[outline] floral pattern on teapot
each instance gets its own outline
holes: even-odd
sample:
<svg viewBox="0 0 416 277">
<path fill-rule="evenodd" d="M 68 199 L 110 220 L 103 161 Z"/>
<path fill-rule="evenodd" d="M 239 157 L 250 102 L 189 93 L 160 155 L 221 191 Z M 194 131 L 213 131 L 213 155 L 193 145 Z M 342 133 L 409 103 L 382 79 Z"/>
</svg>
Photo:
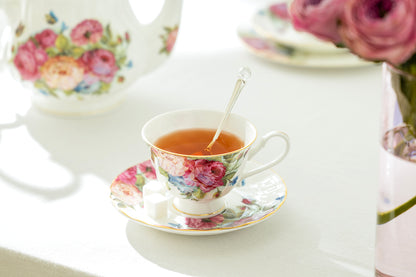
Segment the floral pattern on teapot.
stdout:
<svg viewBox="0 0 416 277">
<path fill-rule="evenodd" d="M 126 52 L 130 43 L 130 35 L 127 31 L 122 35 L 113 33 L 110 24 L 104 25 L 96 19 L 84 19 L 71 29 L 64 22 L 56 24 L 59 20 L 54 13 L 51 12 L 45 16 L 47 22 L 51 26 L 31 36 L 25 41 L 18 43 L 12 49 L 13 56 L 12 60 L 22 79 L 33 82 L 35 87 L 44 94 L 59 97 L 74 95 L 79 96 L 89 94 L 100 94 L 108 92 L 113 82 L 123 83 L 125 79 L 122 73 L 125 68 L 133 67 L 132 61 L 128 59 Z M 24 25 L 20 24 L 15 34 L 18 38 L 24 31 Z"/>
<path fill-rule="evenodd" d="M 164 27 L 165 34 L 164 32 L 164 34 L 160 36 L 162 40 L 163 44 L 163 48 L 161 50 L 160 48 L 160 53 L 164 53 L 168 55 L 171 53 L 175 44 L 179 28 L 178 25 L 173 26 L 175 27 Z"/>
</svg>

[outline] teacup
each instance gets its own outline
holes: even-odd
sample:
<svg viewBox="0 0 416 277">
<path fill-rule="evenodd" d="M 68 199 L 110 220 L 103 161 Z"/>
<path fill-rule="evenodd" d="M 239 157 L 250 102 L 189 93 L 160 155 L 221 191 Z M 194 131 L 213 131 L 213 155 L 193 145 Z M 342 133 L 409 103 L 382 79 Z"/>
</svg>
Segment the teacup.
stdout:
<svg viewBox="0 0 416 277">
<path fill-rule="evenodd" d="M 223 211 L 226 205 L 224 196 L 237 186 L 244 185 L 245 178 L 269 169 L 284 159 L 289 149 L 289 136 L 281 131 L 272 131 L 257 139 L 257 132 L 255 126 L 246 119 L 236 114 L 231 114 L 227 121 L 223 130 L 235 135 L 243 141 L 243 147 L 233 151 L 221 154 L 213 155 L 186 154 L 174 153 L 158 147 L 154 144 L 159 138 L 175 131 L 186 129 L 216 129 L 223 116 L 223 112 L 207 110 L 181 110 L 164 113 L 151 119 L 142 127 L 142 138 L 150 146 L 152 162 L 155 168 L 158 181 L 167 186 L 168 191 L 173 196 L 172 207 L 188 217 L 202 218 L 215 216 Z M 271 138 L 281 138 L 285 145 L 283 150 L 271 161 L 250 170 L 245 170 L 245 163 L 261 150 Z"/>
</svg>

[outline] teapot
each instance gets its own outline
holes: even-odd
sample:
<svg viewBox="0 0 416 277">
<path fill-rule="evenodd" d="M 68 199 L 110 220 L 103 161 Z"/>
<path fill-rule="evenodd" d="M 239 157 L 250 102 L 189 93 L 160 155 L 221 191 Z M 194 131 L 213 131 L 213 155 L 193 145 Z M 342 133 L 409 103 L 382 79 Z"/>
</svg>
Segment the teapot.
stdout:
<svg viewBox="0 0 416 277">
<path fill-rule="evenodd" d="M 8 36 L 6 59 L 13 76 L 33 90 L 32 98 L 34 106 L 49 113 L 67 116 L 82 116 L 106 112 L 117 106 L 125 98 L 126 88 L 141 76 L 154 70 L 166 60 L 172 52 L 178 32 L 182 5 L 182 0 L 165 0 L 158 16 L 149 24 L 142 24 L 137 18 L 128 0 L 109 1 L 59 0 L 3 0 L 0 10 L 4 8 L 7 18 L 7 26 L 0 34 L 0 43 Z"/>
</svg>

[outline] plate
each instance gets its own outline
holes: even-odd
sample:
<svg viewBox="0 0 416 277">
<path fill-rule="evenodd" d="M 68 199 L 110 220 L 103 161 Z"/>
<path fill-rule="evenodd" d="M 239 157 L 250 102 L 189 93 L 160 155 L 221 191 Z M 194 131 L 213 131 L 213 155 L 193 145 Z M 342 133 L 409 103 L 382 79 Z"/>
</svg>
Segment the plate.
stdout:
<svg viewBox="0 0 416 277">
<path fill-rule="evenodd" d="M 355 55 L 348 52 L 338 53 L 321 53 L 307 52 L 266 38 L 257 33 L 250 25 L 244 24 L 239 26 L 237 32 L 239 37 L 244 44 L 251 52 L 260 57 L 276 63 L 295 66 L 321 68 L 337 68 L 356 67 L 372 65 L 372 63 L 361 59 Z"/>
<path fill-rule="evenodd" d="M 338 48 L 331 43 L 320 40 L 309 33 L 296 31 L 290 21 L 277 15 L 273 8 L 281 3 L 277 3 L 257 11 L 252 18 L 252 25 L 254 30 L 263 37 L 288 46 L 299 49 L 306 52 L 327 53 L 347 53 L 348 49 Z"/>
<path fill-rule="evenodd" d="M 168 206 L 167 216 L 159 219 L 148 216 L 143 204 L 143 187 L 151 182 L 157 182 L 155 172 L 149 159 L 129 168 L 117 176 L 110 186 L 111 193 L 110 196 L 113 206 L 122 214 L 131 220 L 145 226 L 164 231 L 178 234 L 189 235 L 211 235 L 225 233 L 237 230 L 251 226 L 263 221 L 275 213 L 283 204 L 287 197 L 287 188 L 282 178 L 272 171 L 268 170 L 248 178 L 242 182 L 242 186 L 234 188 L 231 192 L 224 196 L 226 205 L 224 210 L 219 214 L 213 217 L 201 219 L 197 218 L 190 218 L 185 216 L 174 209 L 171 203 Z M 253 168 L 259 164 L 248 161 L 246 167 Z"/>
</svg>

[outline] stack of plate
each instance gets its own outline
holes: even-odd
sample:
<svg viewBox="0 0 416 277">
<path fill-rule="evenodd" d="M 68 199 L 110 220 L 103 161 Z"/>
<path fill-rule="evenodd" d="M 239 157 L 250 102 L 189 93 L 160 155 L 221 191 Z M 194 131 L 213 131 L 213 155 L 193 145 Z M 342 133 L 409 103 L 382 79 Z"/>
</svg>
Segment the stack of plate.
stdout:
<svg viewBox="0 0 416 277">
<path fill-rule="evenodd" d="M 278 63 L 306 67 L 321 67 L 325 68 L 346 67 L 353 67 L 369 65 L 373 63 L 362 60 L 344 48 L 337 48 L 331 43 L 322 41 L 307 33 L 296 31 L 289 20 L 283 15 L 275 12 L 277 6 L 282 4 L 277 3 L 258 10 L 253 16 L 251 22 L 240 25 L 238 29 L 238 35 L 248 49 L 256 55 Z"/>
</svg>

